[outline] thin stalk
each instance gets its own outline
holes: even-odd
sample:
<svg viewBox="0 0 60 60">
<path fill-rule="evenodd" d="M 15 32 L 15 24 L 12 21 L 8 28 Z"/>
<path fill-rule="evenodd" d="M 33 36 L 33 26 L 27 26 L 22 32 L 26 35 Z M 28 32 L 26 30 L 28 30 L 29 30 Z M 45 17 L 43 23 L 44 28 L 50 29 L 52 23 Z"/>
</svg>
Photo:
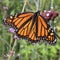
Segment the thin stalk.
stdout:
<svg viewBox="0 0 60 60">
<path fill-rule="evenodd" d="M 47 1 L 48 0 L 43 0 L 42 3 L 41 11 L 43 11 L 45 7 L 45 5 Z"/>
<path fill-rule="evenodd" d="M 13 41 L 12 35 L 13 36 L 11 33 L 10 38 L 10 51 L 11 49 L 11 45 Z"/>
<path fill-rule="evenodd" d="M 36 7 L 36 11 L 40 10 L 39 9 L 39 0 L 35 1 L 37 0 L 34 0 Z"/>
<path fill-rule="evenodd" d="M 22 10 L 23 13 L 27 2 L 27 0 L 25 0 L 24 3 Z"/>
<path fill-rule="evenodd" d="M 27 4 L 30 8 L 32 11 L 32 12 L 36 12 L 35 9 L 35 7 L 31 4 L 29 4 L 29 1 Z"/>
<path fill-rule="evenodd" d="M 42 8 L 41 10 L 42 6 L 42 0 L 40 0 L 40 10 L 39 8 L 40 12 L 42 12 Z"/>
<path fill-rule="evenodd" d="M 51 0 L 51 7 L 50 7 L 53 11 L 53 8 L 54 0 Z M 54 26 L 53 25 L 53 23 L 51 19 L 50 21 L 50 25 Z"/>
<path fill-rule="evenodd" d="M 51 9 L 53 9 L 54 0 L 51 0 Z"/>
<path fill-rule="evenodd" d="M 17 41 L 16 39 L 11 50 L 9 51 L 13 51 L 17 43 Z M 8 58 L 8 60 L 10 60 L 11 56 L 11 53 Z"/>
</svg>

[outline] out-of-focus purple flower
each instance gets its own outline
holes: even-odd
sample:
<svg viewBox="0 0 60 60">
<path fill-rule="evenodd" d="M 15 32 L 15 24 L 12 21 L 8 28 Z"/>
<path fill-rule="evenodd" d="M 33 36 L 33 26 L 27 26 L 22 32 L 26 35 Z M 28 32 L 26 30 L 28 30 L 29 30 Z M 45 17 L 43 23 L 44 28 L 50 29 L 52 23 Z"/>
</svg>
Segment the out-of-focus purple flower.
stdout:
<svg viewBox="0 0 60 60">
<path fill-rule="evenodd" d="M 57 11 L 51 10 L 50 11 L 50 12 L 52 15 L 51 19 L 54 20 L 59 14 Z"/>
<path fill-rule="evenodd" d="M 47 20 L 50 20 L 52 15 L 51 13 L 45 10 L 43 10 L 45 11 L 40 14 Z"/>
<path fill-rule="evenodd" d="M 45 9 L 44 12 L 47 12 Z"/>
<path fill-rule="evenodd" d="M 15 29 L 13 28 L 9 28 L 8 32 L 9 30 L 9 32 L 14 34 L 15 33 Z"/>
<path fill-rule="evenodd" d="M 18 39 L 18 36 L 14 35 L 14 40 Z"/>
<path fill-rule="evenodd" d="M 59 13 L 53 10 L 48 10 L 50 11 L 43 10 L 45 11 L 40 14 L 48 21 L 50 20 L 54 20 L 59 14 Z"/>
<path fill-rule="evenodd" d="M 6 58 L 8 58 L 10 56 L 7 54 L 3 56 Z"/>
<path fill-rule="evenodd" d="M 7 6 L 3 6 L 3 10 L 8 10 L 8 7 Z"/>
<path fill-rule="evenodd" d="M 11 56 L 14 56 L 15 52 L 16 51 L 11 50 L 13 51 L 10 51 Z"/>
</svg>

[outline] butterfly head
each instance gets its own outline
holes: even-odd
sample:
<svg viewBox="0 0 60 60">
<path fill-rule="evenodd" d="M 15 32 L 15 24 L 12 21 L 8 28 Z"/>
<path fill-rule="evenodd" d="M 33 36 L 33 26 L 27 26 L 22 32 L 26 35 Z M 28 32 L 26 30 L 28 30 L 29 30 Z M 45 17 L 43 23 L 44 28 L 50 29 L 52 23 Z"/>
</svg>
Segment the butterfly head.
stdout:
<svg viewBox="0 0 60 60">
<path fill-rule="evenodd" d="M 14 18 L 14 16 L 10 16 L 4 20 L 4 23 L 7 25 L 12 25 L 12 22 Z"/>
</svg>

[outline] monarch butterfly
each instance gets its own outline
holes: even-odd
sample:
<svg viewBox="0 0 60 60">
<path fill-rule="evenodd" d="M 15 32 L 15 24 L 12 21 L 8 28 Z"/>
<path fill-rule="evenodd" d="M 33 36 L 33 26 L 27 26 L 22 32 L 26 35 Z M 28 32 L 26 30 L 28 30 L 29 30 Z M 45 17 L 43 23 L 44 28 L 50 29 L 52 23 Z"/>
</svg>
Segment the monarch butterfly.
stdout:
<svg viewBox="0 0 60 60">
<path fill-rule="evenodd" d="M 45 40 L 49 42 L 51 44 L 52 44 L 56 43 L 56 39 L 55 41 L 56 37 L 54 31 L 44 18 L 40 15 L 40 11 L 34 13 L 32 12 L 21 13 L 14 16 L 10 16 L 7 18 L 6 19 L 5 21 L 4 19 L 4 23 L 11 26 L 15 28 L 16 32 L 16 34 L 17 36 L 22 38 L 26 38 L 31 41 L 34 42 L 40 41 L 41 40 Z"/>
</svg>

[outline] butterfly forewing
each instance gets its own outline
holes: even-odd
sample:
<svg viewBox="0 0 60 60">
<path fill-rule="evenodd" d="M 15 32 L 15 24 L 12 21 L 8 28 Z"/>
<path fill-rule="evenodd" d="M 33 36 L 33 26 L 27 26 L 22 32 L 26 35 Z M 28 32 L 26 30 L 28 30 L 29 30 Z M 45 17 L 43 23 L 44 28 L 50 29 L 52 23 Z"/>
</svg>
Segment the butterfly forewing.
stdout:
<svg viewBox="0 0 60 60">
<path fill-rule="evenodd" d="M 35 22 L 33 26 L 31 30 L 32 22 L 32 18 L 31 21 L 30 21 L 20 29 L 19 28 L 17 32 L 18 36 L 28 37 L 30 40 L 36 40 L 36 34 L 35 36 L 36 32 L 36 24 Z M 23 32 L 25 33 L 22 33 Z"/>
<path fill-rule="evenodd" d="M 22 14 L 13 20 L 13 24 L 17 27 L 15 28 L 20 28 L 20 26 L 30 18 L 33 14 L 34 13 L 28 13 L 26 14 Z"/>
</svg>

